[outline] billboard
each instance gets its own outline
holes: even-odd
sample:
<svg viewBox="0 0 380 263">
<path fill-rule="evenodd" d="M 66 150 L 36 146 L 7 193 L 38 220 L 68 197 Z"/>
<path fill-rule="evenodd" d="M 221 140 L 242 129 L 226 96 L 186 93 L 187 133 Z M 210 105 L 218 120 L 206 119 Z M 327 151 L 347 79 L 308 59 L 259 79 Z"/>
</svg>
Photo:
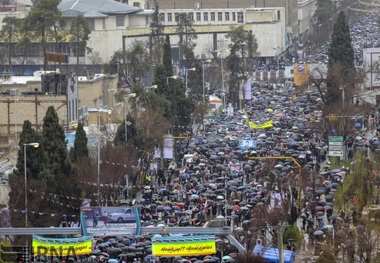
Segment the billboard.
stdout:
<svg viewBox="0 0 380 263">
<path fill-rule="evenodd" d="M 165 135 L 167 136 L 164 136 L 164 142 L 163 149 L 164 159 L 173 159 L 174 157 L 174 140 L 173 136 L 169 135 Z"/>
<path fill-rule="evenodd" d="M 243 140 L 239 140 L 239 149 L 241 150 L 245 150 L 252 149 L 257 147 L 257 145 L 256 141 L 249 139 L 245 139 Z"/>
<path fill-rule="evenodd" d="M 59 257 L 74 256 L 91 254 L 92 250 L 92 237 L 70 238 L 47 238 L 36 235 L 33 235 L 32 246 L 32 251 L 33 255 L 40 255 L 50 257 Z"/>
<path fill-rule="evenodd" d="M 91 236 L 120 235 L 139 234 L 140 230 L 140 212 L 138 207 L 90 207 L 81 207 L 81 217 L 82 231 L 84 236 L 90 235 Z"/>
<path fill-rule="evenodd" d="M 366 79 L 365 86 L 368 88 L 376 88 L 380 87 L 380 48 L 370 48 L 366 49 L 363 49 L 363 66 L 367 76 Z"/>
<path fill-rule="evenodd" d="M 168 236 L 152 237 L 152 256 L 163 256 L 167 257 L 178 256 L 191 256 L 212 255 L 216 253 L 216 247 L 215 236 L 211 235 L 197 235 L 193 236 Z"/>
<path fill-rule="evenodd" d="M 295 64 L 294 67 L 294 84 L 298 86 L 307 85 L 309 81 L 309 69 L 307 64 Z"/>
</svg>

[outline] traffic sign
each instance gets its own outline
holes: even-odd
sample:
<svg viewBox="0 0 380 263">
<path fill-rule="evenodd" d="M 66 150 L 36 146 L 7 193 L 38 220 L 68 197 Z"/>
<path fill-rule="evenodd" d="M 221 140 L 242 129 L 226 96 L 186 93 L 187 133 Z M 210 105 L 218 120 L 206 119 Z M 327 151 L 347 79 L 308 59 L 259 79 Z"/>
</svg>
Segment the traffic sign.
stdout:
<svg viewBox="0 0 380 263">
<path fill-rule="evenodd" d="M 328 137 L 329 145 L 329 156 L 343 157 L 344 148 L 343 145 L 343 136 L 330 136 Z"/>
<path fill-rule="evenodd" d="M 343 151 L 329 151 L 329 156 L 343 157 Z"/>
<path fill-rule="evenodd" d="M 343 142 L 329 142 L 329 146 L 334 146 L 332 145 L 341 146 L 343 145 Z"/>
<path fill-rule="evenodd" d="M 329 145 L 329 150 L 332 151 L 342 151 L 343 147 L 342 146 L 334 145 Z"/>
<path fill-rule="evenodd" d="M 343 136 L 329 136 L 328 139 L 329 143 L 332 142 L 342 142 L 343 144 Z"/>
</svg>

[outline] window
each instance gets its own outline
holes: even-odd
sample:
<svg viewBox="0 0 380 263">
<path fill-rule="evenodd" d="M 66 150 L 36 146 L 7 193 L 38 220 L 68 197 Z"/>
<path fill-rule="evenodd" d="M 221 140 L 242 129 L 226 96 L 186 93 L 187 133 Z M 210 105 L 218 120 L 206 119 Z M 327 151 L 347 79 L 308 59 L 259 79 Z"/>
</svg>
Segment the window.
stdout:
<svg viewBox="0 0 380 263">
<path fill-rule="evenodd" d="M 236 21 L 236 13 L 234 12 L 232 12 L 232 21 Z"/>
<path fill-rule="evenodd" d="M 83 48 L 78 48 L 78 50 L 73 49 L 75 50 L 73 50 L 73 54 L 76 58 L 77 56 L 80 57 L 85 57 L 86 50 Z"/>
<path fill-rule="evenodd" d="M 190 21 L 194 21 L 194 13 L 190 13 L 188 14 L 189 18 Z"/>
<path fill-rule="evenodd" d="M 140 3 L 138 2 L 133 2 L 133 6 L 136 7 L 140 7 Z"/>
<path fill-rule="evenodd" d="M 222 21 L 223 20 L 222 13 L 223 12 L 218 12 L 218 21 Z"/>
<path fill-rule="evenodd" d="M 172 22 L 172 13 L 168 13 L 167 15 L 168 17 L 167 18 L 168 22 Z"/>
<path fill-rule="evenodd" d="M 57 44 L 55 43 L 51 43 L 47 48 L 49 52 L 51 52 L 64 53 L 69 54 L 70 52 L 69 44 L 67 43 L 61 43 Z"/>
<path fill-rule="evenodd" d="M 117 15 L 116 18 L 116 26 L 119 27 L 124 26 L 124 15 Z"/>
<path fill-rule="evenodd" d="M 69 110 L 68 114 L 70 120 L 71 117 L 71 101 L 68 101 L 68 112 Z"/>
<path fill-rule="evenodd" d="M 280 11 L 277 11 L 277 16 L 278 20 L 281 20 L 280 13 Z"/>
<path fill-rule="evenodd" d="M 91 30 L 95 30 L 95 26 L 94 21 L 93 19 L 88 19 L 88 21 L 87 19 L 88 25 L 90 29 Z"/>
<path fill-rule="evenodd" d="M 175 13 L 175 22 L 178 22 L 179 14 L 177 13 Z"/>
<path fill-rule="evenodd" d="M 165 14 L 164 13 L 160 13 L 159 18 L 161 22 L 165 22 Z"/>
<path fill-rule="evenodd" d="M 215 12 L 211 12 L 211 21 L 215 21 Z"/>
<path fill-rule="evenodd" d="M 238 12 L 237 18 L 237 22 L 240 23 L 244 23 L 244 16 L 243 12 Z"/>
<path fill-rule="evenodd" d="M 106 20 L 104 19 L 102 19 L 103 30 L 107 29 L 106 28 Z"/>
<path fill-rule="evenodd" d="M 196 21 L 201 21 L 201 14 L 202 13 L 198 12 L 196 14 Z"/>
<path fill-rule="evenodd" d="M 230 17 L 230 16 L 229 12 L 225 12 L 225 21 L 229 21 Z"/>
<path fill-rule="evenodd" d="M 204 15 L 204 19 L 202 20 L 207 21 L 208 21 L 208 12 L 204 12 L 203 15 Z"/>
</svg>

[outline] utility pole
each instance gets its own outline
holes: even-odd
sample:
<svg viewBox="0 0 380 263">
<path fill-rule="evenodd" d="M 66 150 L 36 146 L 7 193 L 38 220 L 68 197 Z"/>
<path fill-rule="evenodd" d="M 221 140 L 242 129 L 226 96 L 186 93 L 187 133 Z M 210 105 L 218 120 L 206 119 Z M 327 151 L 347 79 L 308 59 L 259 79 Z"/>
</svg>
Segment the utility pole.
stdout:
<svg viewBox="0 0 380 263">
<path fill-rule="evenodd" d="M 279 263 L 284 263 L 283 245 L 283 236 L 284 228 L 280 222 L 277 227 L 278 250 L 279 252 Z"/>
</svg>

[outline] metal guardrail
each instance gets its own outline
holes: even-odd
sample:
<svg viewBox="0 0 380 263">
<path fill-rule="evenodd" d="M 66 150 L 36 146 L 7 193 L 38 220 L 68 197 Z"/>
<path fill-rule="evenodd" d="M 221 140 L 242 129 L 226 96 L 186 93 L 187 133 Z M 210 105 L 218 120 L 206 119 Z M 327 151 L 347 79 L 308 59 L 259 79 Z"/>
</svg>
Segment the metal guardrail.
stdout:
<svg viewBox="0 0 380 263">
<path fill-rule="evenodd" d="M 45 227 L 47 228 L 0 228 L 0 235 L 31 235 L 35 234 L 40 235 L 64 235 L 77 234 L 81 234 L 81 228 L 69 228 L 71 227 L 63 228 L 65 227 L 59 228 L 49 228 Z"/>
<path fill-rule="evenodd" d="M 234 245 L 240 252 L 244 252 L 245 250 L 244 246 L 235 239 L 231 234 L 231 228 L 197 227 L 169 227 L 165 228 L 161 227 L 141 227 L 141 234 L 162 234 L 163 232 L 173 234 L 195 234 L 218 235 L 225 235 L 232 245 Z M 0 228 L 0 235 L 31 235 L 35 234 L 40 235 L 68 235 L 81 234 L 81 228 L 75 227 L 74 228 L 68 227 L 61 227 L 57 228 Z"/>
<path fill-rule="evenodd" d="M 240 252 L 244 253 L 246 249 L 245 248 L 242 244 L 235 239 L 236 238 L 231 235 L 228 235 L 227 238 L 230 242 L 230 243 L 236 247 L 239 251 Z"/>
<path fill-rule="evenodd" d="M 231 234 L 230 228 L 221 228 L 199 227 L 169 227 L 164 230 L 162 227 L 141 227 L 141 233 L 144 234 L 150 233 L 151 234 L 159 234 L 165 231 L 171 234 L 202 234 L 227 235 Z M 0 228 L 0 235 L 31 235 L 35 234 L 40 235 L 60 235 L 81 234 L 81 228 L 77 227 L 66 227 L 60 227 L 58 228 Z"/>
</svg>

